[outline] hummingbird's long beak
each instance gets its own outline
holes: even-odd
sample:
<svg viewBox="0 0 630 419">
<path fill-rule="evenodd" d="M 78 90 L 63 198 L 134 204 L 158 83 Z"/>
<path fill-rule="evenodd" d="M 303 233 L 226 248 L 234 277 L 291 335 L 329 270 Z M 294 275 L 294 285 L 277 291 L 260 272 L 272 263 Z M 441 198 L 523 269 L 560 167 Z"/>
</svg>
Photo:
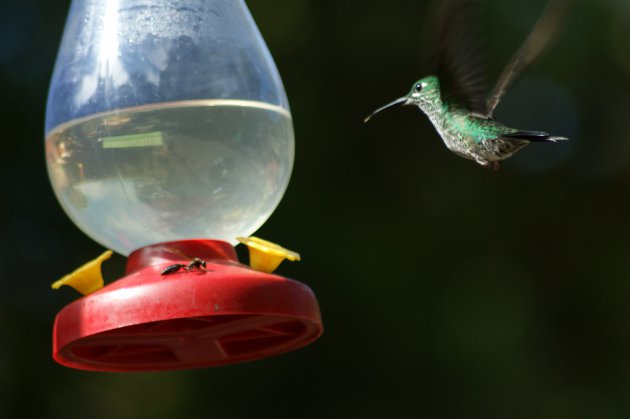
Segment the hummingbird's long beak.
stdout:
<svg viewBox="0 0 630 419">
<path fill-rule="evenodd" d="M 374 115 L 390 107 L 404 105 L 408 103 L 408 97 L 404 96 L 406 97 L 401 97 L 379 108 L 374 111 L 364 119 L 364 123 L 368 122 Z"/>
</svg>

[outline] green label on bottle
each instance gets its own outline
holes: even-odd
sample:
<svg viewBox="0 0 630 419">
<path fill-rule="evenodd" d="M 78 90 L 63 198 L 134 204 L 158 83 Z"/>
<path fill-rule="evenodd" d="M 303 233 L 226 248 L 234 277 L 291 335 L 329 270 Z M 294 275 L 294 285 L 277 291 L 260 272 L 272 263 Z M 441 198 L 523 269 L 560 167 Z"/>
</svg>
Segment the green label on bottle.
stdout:
<svg viewBox="0 0 630 419">
<path fill-rule="evenodd" d="M 148 133 L 136 134 L 101 138 L 102 146 L 104 149 L 123 148 L 140 147 L 161 146 L 163 145 L 162 132 L 150 132 Z"/>
</svg>

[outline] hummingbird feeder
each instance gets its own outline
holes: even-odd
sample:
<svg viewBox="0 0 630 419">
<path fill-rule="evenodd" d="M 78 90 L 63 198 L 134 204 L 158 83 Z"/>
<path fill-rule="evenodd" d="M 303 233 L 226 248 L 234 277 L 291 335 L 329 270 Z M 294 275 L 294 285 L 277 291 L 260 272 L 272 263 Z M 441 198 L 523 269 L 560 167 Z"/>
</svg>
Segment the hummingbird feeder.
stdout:
<svg viewBox="0 0 630 419">
<path fill-rule="evenodd" d="M 85 295 L 59 311 L 53 329 L 53 358 L 64 366 L 93 371 L 133 371 L 183 369 L 221 365 L 263 358 L 299 348 L 317 339 L 323 331 L 317 300 L 311 290 L 302 283 L 271 273 L 283 259 L 299 260 L 299 254 L 250 235 L 264 223 L 282 198 L 291 175 L 294 153 L 294 134 L 287 98 L 275 64 L 244 2 L 215 0 L 107 0 L 76 0 L 72 1 L 49 92 L 46 117 L 46 153 L 49 176 L 59 202 L 76 225 L 100 244 L 128 257 L 125 276 L 103 287 L 100 265 L 113 254 L 109 251 L 53 284 L 53 289 L 68 284 Z M 240 241 L 249 247 L 251 267 L 239 263 L 233 247 Z"/>
</svg>

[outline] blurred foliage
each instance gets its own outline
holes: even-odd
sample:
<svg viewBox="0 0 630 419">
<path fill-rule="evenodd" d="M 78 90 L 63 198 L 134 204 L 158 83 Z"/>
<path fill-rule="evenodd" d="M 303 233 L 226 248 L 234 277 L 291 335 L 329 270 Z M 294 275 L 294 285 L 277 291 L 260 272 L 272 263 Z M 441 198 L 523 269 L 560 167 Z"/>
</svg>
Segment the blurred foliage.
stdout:
<svg viewBox="0 0 630 419">
<path fill-rule="evenodd" d="M 43 124 L 47 88 L 69 3 L 29 0 L 0 3 L 0 117 L 5 128 L 0 233 L 0 332 L 0 418 L 202 418 L 592 418 L 630 418 L 630 117 L 630 3 L 626 0 L 577 0 L 555 47 L 513 87 L 497 110 L 497 117 L 510 125 L 571 136 L 570 144 L 532 145 L 505 164 L 501 172 L 488 171 L 447 151 L 424 116 L 411 107 L 387 112 L 365 125 L 361 119 L 374 108 L 406 92 L 419 75 L 422 16 L 429 3 L 416 0 L 377 1 L 373 0 L 253 0 L 247 1 L 280 71 L 290 100 L 297 140 L 295 172 L 284 200 L 258 234 L 301 252 L 303 263 L 281 266 L 281 273 L 309 284 L 319 298 L 326 329 L 320 341 L 296 352 L 253 363 L 191 371 L 137 374 L 97 374 L 65 369 L 51 361 L 50 334 L 55 312 L 77 296 L 70 290 L 51 292 L 49 284 L 103 250 L 80 232 L 63 213 L 48 183 L 43 152 Z M 546 1 L 486 0 L 484 11 L 490 74 L 494 78 L 524 38 Z M 106 277 L 121 275 L 125 261 L 120 256 L 107 267 Z"/>
</svg>

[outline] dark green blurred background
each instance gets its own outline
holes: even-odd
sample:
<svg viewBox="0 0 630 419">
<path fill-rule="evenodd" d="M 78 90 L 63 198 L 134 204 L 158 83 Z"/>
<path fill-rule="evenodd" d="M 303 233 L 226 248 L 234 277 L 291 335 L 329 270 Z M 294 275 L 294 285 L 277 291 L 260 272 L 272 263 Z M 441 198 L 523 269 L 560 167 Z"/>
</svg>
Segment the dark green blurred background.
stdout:
<svg viewBox="0 0 630 419">
<path fill-rule="evenodd" d="M 301 252 L 303 263 L 282 265 L 280 273 L 306 282 L 318 295 L 326 330 L 321 339 L 304 349 L 271 359 L 225 367 L 181 372 L 118 374 L 88 373 L 60 367 L 51 359 L 51 327 L 56 312 L 78 296 L 71 290 L 50 291 L 50 283 L 104 250 L 76 229 L 56 202 L 46 174 L 43 143 L 43 123 L 47 90 L 69 3 L 38 0 L 0 2 L 0 73 L 2 137 L 0 247 L 0 418 L 550 418 L 630 418 L 630 0 L 577 0 L 553 50 L 515 85 L 498 108 L 496 116 L 510 125 L 572 137 L 570 143 L 532 145 L 504 164 L 502 172 L 488 171 L 447 151 L 425 117 L 412 107 L 389 111 L 365 125 L 361 119 L 376 107 L 404 94 L 420 75 L 421 25 L 429 1 L 324 0 L 251 0 L 247 2 L 282 75 L 293 113 L 297 143 L 294 173 L 285 197 L 272 217 L 257 234 Z M 484 2 L 484 29 L 488 39 L 489 73 L 493 80 L 530 29 L 546 1 L 490 0 Z M 104 269 L 109 280 L 121 275 L 125 259 L 118 257 Z"/>
</svg>

